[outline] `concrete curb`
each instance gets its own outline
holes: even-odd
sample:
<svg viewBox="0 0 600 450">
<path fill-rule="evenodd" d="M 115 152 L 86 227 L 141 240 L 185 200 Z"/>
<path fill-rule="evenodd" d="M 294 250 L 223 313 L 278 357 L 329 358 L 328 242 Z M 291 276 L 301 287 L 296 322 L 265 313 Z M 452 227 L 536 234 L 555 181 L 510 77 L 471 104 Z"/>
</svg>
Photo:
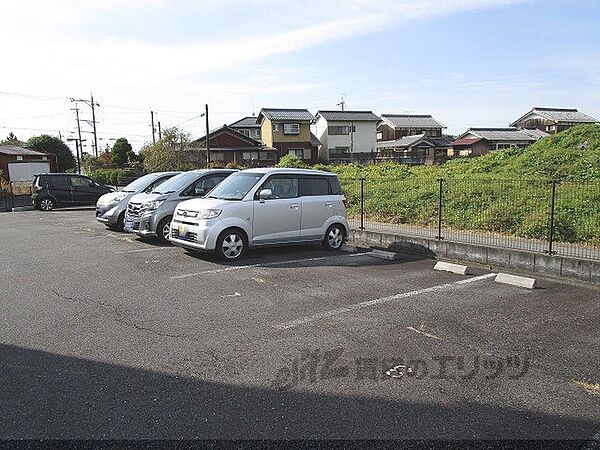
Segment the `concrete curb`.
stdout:
<svg viewBox="0 0 600 450">
<path fill-rule="evenodd" d="M 18 212 L 31 211 L 35 210 L 33 206 L 23 206 L 21 207 L 14 207 L 12 208 L 12 212 Z"/>
<path fill-rule="evenodd" d="M 536 287 L 537 279 L 520 276 L 512 275 L 504 273 L 500 273 L 495 277 L 495 282 L 506 284 L 529 289 L 533 289 Z"/>
<path fill-rule="evenodd" d="M 395 260 L 399 257 L 396 253 L 385 251 L 377 249 L 373 249 L 368 255 L 369 256 L 387 260 Z"/>
<path fill-rule="evenodd" d="M 434 270 L 445 271 L 450 272 L 461 275 L 468 275 L 472 273 L 472 270 L 468 266 L 464 265 L 457 264 L 446 262 L 440 261 L 434 266 Z"/>
</svg>

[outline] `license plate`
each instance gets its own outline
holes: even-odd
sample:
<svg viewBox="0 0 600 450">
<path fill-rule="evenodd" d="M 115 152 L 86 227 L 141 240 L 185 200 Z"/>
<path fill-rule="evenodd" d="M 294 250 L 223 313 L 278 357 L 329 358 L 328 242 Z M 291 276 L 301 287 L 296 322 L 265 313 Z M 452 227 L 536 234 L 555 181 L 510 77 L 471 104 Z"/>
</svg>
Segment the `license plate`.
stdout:
<svg viewBox="0 0 600 450">
<path fill-rule="evenodd" d="M 178 226 L 178 230 L 179 236 L 184 237 L 187 233 L 187 228 L 183 226 L 179 225 L 181 226 Z"/>
<path fill-rule="evenodd" d="M 129 232 L 133 231 L 133 221 L 125 221 L 124 224 L 124 231 Z"/>
</svg>

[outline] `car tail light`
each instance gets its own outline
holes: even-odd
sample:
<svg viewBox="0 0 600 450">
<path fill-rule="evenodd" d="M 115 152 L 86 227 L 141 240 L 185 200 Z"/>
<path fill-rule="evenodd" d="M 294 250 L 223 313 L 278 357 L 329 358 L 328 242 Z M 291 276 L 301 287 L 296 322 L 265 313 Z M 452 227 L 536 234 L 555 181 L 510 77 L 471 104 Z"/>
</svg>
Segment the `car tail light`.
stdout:
<svg viewBox="0 0 600 450">
<path fill-rule="evenodd" d="M 348 208 L 348 202 L 345 196 L 343 196 L 342 199 L 343 203 L 345 208 Z"/>
</svg>

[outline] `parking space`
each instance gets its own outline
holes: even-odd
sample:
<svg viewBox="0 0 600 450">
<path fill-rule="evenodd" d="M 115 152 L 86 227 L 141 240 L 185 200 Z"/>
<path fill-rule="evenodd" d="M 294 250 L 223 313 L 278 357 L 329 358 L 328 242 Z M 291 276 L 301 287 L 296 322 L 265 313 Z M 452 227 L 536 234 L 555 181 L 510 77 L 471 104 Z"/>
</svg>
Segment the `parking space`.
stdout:
<svg viewBox="0 0 600 450">
<path fill-rule="evenodd" d="M 526 290 L 498 284 L 486 269 L 466 277 L 433 270 L 433 261 L 406 256 L 396 261 L 375 259 L 359 248 L 357 253 L 328 252 L 315 245 L 251 251 L 243 261 L 226 265 L 208 255 L 193 255 L 180 248 L 142 241 L 132 235 L 111 231 L 94 222 L 91 211 L 0 214 L 2 325 L 2 376 L 8 388 L 2 409 L 7 412 L 0 428 L 2 437 L 108 437 L 371 438 L 555 438 L 588 439 L 600 426 L 600 397 L 582 386 L 600 382 L 598 319 L 600 315 L 600 292 L 596 289 L 541 280 L 540 289 Z"/>
</svg>

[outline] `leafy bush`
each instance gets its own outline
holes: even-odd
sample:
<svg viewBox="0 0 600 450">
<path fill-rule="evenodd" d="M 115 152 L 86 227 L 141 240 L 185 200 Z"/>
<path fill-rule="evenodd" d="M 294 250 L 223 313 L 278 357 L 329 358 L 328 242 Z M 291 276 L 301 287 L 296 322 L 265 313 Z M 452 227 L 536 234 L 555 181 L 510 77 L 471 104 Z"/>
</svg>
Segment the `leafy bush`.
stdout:
<svg viewBox="0 0 600 450">
<path fill-rule="evenodd" d="M 301 159 L 295 155 L 287 154 L 280 159 L 276 166 L 282 168 L 305 168 L 310 167 Z"/>
<path fill-rule="evenodd" d="M 136 175 L 135 171 L 132 169 L 97 169 L 89 174 L 91 178 L 98 182 L 98 183 L 116 186 L 117 185 L 123 184 L 122 180 L 126 178 L 130 178 Z"/>
</svg>

